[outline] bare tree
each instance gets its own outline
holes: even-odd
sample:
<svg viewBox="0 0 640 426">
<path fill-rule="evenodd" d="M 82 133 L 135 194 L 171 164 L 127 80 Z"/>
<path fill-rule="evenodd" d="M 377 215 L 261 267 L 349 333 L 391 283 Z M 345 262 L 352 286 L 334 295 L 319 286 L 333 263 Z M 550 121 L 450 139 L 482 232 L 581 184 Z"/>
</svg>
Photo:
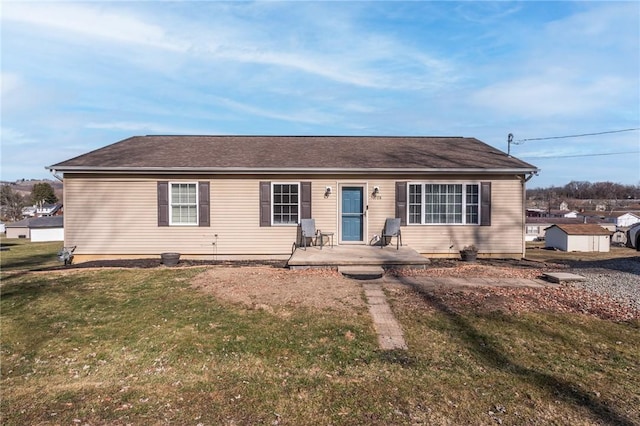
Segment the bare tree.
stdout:
<svg viewBox="0 0 640 426">
<path fill-rule="evenodd" d="M 26 203 L 25 197 L 18 192 L 13 190 L 9 185 L 3 185 L 0 189 L 0 203 L 2 215 L 3 218 L 10 221 L 16 221 L 22 219 L 22 210 Z"/>
</svg>

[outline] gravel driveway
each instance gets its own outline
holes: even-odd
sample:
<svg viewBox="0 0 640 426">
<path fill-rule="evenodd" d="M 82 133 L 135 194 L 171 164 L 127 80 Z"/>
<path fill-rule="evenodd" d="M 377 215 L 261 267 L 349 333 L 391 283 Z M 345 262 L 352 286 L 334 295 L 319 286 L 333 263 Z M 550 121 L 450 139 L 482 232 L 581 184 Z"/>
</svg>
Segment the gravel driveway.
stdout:
<svg viewBox="0 0 640 426">
<path fill-rule="evenodd" d="M 572 283 L 572 286 L 608 296 L 622 304 L 628 306 L 636 311 L 640 311 L 640 257 L 626 258 L 615 259 L 593 262 L 587 262 L 583 264 L 577 263 L 571 265 L 571 272 L 585 277 L 587 281 Z"/>
</svg>

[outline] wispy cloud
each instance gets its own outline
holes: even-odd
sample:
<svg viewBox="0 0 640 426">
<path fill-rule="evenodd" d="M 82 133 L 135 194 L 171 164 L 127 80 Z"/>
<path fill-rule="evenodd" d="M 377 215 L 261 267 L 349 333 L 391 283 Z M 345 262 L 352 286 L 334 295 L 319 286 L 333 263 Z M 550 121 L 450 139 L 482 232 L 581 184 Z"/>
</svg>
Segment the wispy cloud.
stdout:
<svg viewBox="0 0 640 426">
<path fill-rule="evenodd" d="M 521 44 L 507 67 L 496 69 L 496 79 L 473 91 L 470 98 L 473 105 L 479 106 L 513 119 L 578 119 L 582 117 L 609 119 L 621 105 L 629 105 L 637 96 L 640 89 L 639 67 L 638 6 L 631 3 L 616 4 L 595 3 L 593 7 L 550 22 L 538 30 L 522 34 Z M 622 20 L 628 23 L 619 28 Z"/>
<path fill-rule="evenodd" d="M 120 131 L 138 134 L 146 133 L 151 134 L 201 134 L 201 129 L 191 128 L 184 128 L 180 126 L 146 122 L 118 121 L 113 122 L 88 122 L 83 128 L 90 129 L 116 131 L 120 132 Z"/>
<path fill-rule="evenodd" d="M 183 51 L 188 48 L 188 44 L 179 42 L 168 37 L 166 31 L 160 26 L 148 23 L 128 13 L 102 7 L 98 4 L 94 5 L 75 3 L 48 3 L 10 2 L 3 5 L 3 20 L 18 22 L 22 24 L 49 28 L 61 33 L 71 33 L 76 37 L 88 37 L 109 40 L 123 44 L 143 45 L 170 50 Z"/>
<path fill-rule="evenodd" d="M 638 5 L 634 2 L 274 2 L 15 2 L 2 3 L 2 116 L 3 171 L 17 170 L 7 161 L 17 161 L 25 152 L 43 165 L 136 134 L 152 133 L 329 134 L 459 135 L 476 137 L 505 150 L 508 132 L 522 138 L 640 126 L 640 54 Z M 596 152 L 603 143 L 615 144 L 615 149 L 638 143 L 637 134 L 622 137 L 561 144 L 526 144 L 515 148 L 516 155 L 535 156 Z M 616 158 L 621 170 L 630 170 L 637 165 L 637 158 Z M 581 173 L 588 173 L 595 161 L 584 159 Z"/>
<path fill-rule="evenodd" d="M 37 142 L 37 139 L 22 132 L 18 130 L 8 127 L 1 126 L 0 129 L 0 139 L 2 143 L 3 147 L 22 146 L 31 145 Z"/>
</svg>

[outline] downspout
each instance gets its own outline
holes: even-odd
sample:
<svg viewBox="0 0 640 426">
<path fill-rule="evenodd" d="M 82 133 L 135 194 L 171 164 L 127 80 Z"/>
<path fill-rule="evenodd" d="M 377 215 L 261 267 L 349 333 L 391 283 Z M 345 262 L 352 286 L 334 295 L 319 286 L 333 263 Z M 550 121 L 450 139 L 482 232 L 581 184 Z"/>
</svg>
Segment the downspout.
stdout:
<svg viewBox="0 0 640 426">
<path fill-rule="evenodd" d="M 522 222 L 523 226 L 522 233 L 522 258 L 525 258 L 526 254 L 526 237 L 525 239 L 526 231 L 526 183 L 534 176 L 538 175 L 539 171 L 535 171 L 526 175 L 517 175 L 517 178 L 521 181 L 522 199 Z"/>
<path fill-rule="evenodd" d="M 63 183 L 63 177 L 59 176 L 56 173 L 58 172 L 54 169 L 49 169 L 51 174 L 58 180 Z M 67 241 L 66 232 L 64 232 L 64 239 L 63 244 L 66 245 Z M 63 229 L 66 229 L 66 225 L 64 222 L 67 220 L 63 219 Z M 63 201 L 64 199 L 64 193 L 65 189 L 64 188 L 64 183 L 63 186 Z"/>
<path fill-rule="evenodd" d="M 61 182 L 63 182 L 63 177 L 61 177 L 56 174 L 58 172 L 54 169 L 50 169 L 50 173 L 58 180 Z"/>
</svg>

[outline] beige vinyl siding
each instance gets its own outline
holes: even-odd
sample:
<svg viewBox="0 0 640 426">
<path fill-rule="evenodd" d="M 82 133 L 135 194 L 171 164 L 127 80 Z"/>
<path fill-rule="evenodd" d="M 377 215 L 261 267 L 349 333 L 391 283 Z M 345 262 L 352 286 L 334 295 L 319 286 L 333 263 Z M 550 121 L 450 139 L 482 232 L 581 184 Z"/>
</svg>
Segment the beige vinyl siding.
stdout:
<svg viewBox="0 0 640 426">
<path fill-rule="evenodd" d="M 157 179 L 149 179 L 71 178 L 65 180 L 65 198 L 66 204 L 65 227 L 68 231 L 66 237 L 66 245 L 78 245 L 77 254 L 118 254 L 137 255 L 144 254 L 155 255 L 168 251 L 175 251 L 187 255 L 213 255 L 216 248 L 212 243 L 217 242 L 217 253 L 222 254 L 290 254 L 291 246 L 295 239 L 297 228 L 293 226 L 278 226 L 263 228 L 259 226 L 258 192 L 259 188 L 258 180 L 234 179 L 210 180 L 211 218 L 211 227 L 185 226 L 158 227 L 157 222 Z M 193 182 L 195 179 L 171 179 L 172 182 Z"/>
<path fill-rule="evenodd" d="M 364 199 L 369 208 L 365 219 L 366 243 L 381 232 L 386 218 L 395 216 L 395 185 L 396 181 L 419 182 L 492 182 L 492 226 L 464 225 L 411 225 L 402 227 L 403 243 L 428 256 L 456 256 L 461 247 L 474 243 L 482 253 L 519 255 L 523 252 L 523 228 L 522 185 L 519 179 L 475 176 L 463 179 L 452 179 L 446 176 L 422 178 L 402 176 L 388 176 L 370 179 L 341 176 L 307 176 L 299 178 L 288 176 L 190 176 L 186 178 L 173 176 L 122 176 L 76 175 L 66 172 L 64 181 L 65 201 L 65 244 L 77 246 L 76 253 L 79 259 L 96 257 L 155 257 L 164 251 L 179 252 L 184 256 L 208 259 L 245 258 L 289 258 L 298 230 L 296 226 L 281 226 L 259 227 L 259 181 L 284 182 L 312 181 L 312 216 L 316 221 L 316 227 L 325 232 L 335 232 L 335 243 L 340 242 L 339 187 L 353 183 L 363 184 L 365 189 Z M 159 227 L 157 221 L 157 181 L 185 182 L 210 181 L 211 226 L 207 227 L 189 226 L 171 226 Z M 373 186 L 380 186 L 380 197 L 372 198 Z M 325 186 L 332 186 L 332 194 L 325 198 Z"/>
<path fill-rule="evenodd" d="M 399 177 L 391 180 L 369 180 L 370 193 L 375 186 L 380 186 L 381 199 L 373 199 L 369 193 L 368 200 L 369 204 L 368 219 L 370 240 L 374 234 L 380 234 L 386 218 L 395 216 L 395 185 L 396 181 L 439 183 L 479 183 L 483 181 L 492 181 L 492 226 L 468 225 L 408 225 L 402 227 L 403 243 L 428 256 L 458 256 L 458 252 L 466 245 L 475 244 L 481 253 L 514 256 L 521 255 L 523 244 L 523 226 L 524 216 L 522 196 L 522 185 L 519 179 L 505 179 L 474 176 L 463 179 L 454 179 L 450 177 L 443 176 L 418 179 L 414 177 L 408 178 Z"/>
<path fill-rule="evenodd" d="M 524 217 L 522 204 L 521 183 L 517 180 L 497 180 L 493 179 L 492 186 L 491 226 L 469 225 L 427 225 L 407 226 L 403 236 L 407 244 L 424 253 L 451 254 L 456 256 L 464 246 L 472 244 L 476 245 L 480 253 L 517 254 L 522 252 L 523 242 L 523 221 Z"/>
</svg>

